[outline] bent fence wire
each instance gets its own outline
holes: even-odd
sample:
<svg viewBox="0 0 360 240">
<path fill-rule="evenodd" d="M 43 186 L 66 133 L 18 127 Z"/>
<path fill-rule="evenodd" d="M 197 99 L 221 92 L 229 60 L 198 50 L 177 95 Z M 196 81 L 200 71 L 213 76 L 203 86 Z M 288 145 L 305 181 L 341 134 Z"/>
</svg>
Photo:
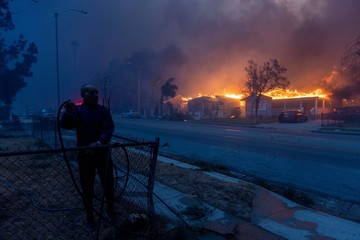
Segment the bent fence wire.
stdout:
<svg viewBox="0 0 360 240">
<path fill-rule="evenodd" d="M 114 163 L 115 208 L 120 212 L 114 221 L 110 221 L 103 215 L 103 194 L 100 180 L 96 179 L 94 198 L 94 209 L 98 226 L 97 231 L 91 231 L 86 227 L 81 195 L 77 190 L 79 186 L 78 168 L 76 158 L 79 148 L 72 148 L 66 147 L 64 152 L 60 149 L 51 149 L 29 150 L 31 144 L 25 142 L 19 151 L 0 151 L 0 239 L 128 239 L 144 239 L 149 238 L 154 230 L 155 222 L 154 214 L 153 193 L 156 163 L 158 151 L 158 140 L 146 142 L 141 142 L 116 136 L 111 146 L 111 157 Z M 138 220 L 134 223 L 134 218 Z"/>
</svg>

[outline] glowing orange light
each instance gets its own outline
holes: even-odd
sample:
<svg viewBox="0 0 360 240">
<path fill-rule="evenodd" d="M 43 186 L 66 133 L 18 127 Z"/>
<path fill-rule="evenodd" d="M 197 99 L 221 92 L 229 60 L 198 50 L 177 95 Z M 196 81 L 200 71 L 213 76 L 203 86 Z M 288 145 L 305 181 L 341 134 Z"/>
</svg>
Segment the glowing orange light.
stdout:
<svg viewBox="0 0 360 240">
<path fill-rule="evenodd" d="M 291 90 L 287 89 L 289 90 L 276 90 L 268 92 L 265 95 L 272 97 L 274 99 L 294 98 L 314 97 L 325 98 L 330 98 L 328 97 L 332 94 L 329 93 L 325 93 L 322 89 L 316 89 L 310 92 L 303 92 L 296 90 Z"/>
<path fill-rule="evenodd" d="M 274 99 L 284 99 L 299 98 L 314 97 L 318 97 L 323 99 L 327 99 L 331 97 L 331 93 L 327 93 L 323 90 L 318 88 L 312 91 L 307 92 L 303 92 L 298 90 L 275 90 L 265 93 L 264 95 L 271 97 Z M 228 98 L 237 99 L 241 100 L 242 99 L 247 96 L 244 94 L 237 94 L 231 91 L 225 90 L 223 95 L 218 94 L 214 95 L 208 95 L 200 93 L 195 97 L 190 97 L 184 98 L 183 96 L 183 100 L 187 101 L 192 99 L 195 98 L 206 97 L 216 98 L 216 96 L 223 96 Z"/>
<path fill-rule="evenodd" d="M 242 99 L 243 97 L 243 95 L 239 94 L 225 94 L 225 97 L 237 99 Z"/>
</svg>

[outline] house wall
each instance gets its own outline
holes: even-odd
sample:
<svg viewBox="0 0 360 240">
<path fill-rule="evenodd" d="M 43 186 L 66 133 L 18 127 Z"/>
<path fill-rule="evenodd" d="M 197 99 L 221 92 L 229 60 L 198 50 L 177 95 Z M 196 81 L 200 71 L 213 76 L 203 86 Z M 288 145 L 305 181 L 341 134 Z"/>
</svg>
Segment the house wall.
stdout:
<svg viewBox="0 0 360 240">
<path fill-rule="evenodd" d="M 231 117 L 234 108 L 240 108 L 242 117 L 251 117 L 255 115 L 255 108 L 253 99 L 250 97 L 243 99 L 240 105 L 240 100 L 232 99 L 220 96 L 212 97 L 203 97 L 205 96 L 189 100 L 188 105 L 188 113 L 196 119 L 209 118 L 226 118 Z M 262 96 L 258 109 L 258 117 L 277 117 L 283 110 L 303 110 L 307 115 L 315 117 L 323 113 L 329 112 L 331 109 L 331 102 L 327 100 L 316 97 L 293 98 L 289 99 L 273 99 L 270 97 Z"/>
<path fill-rule="evenodd" d="M 274 116 L 278 116 L 282 111 L 287 110 L 300 110 L 304 111 L 307 115 L 314 116 L 321 114 L 323 112 L 328 112 L 330 108 L 331 110 L 331 105 L 330 101 L 327 100 L 322 98 L 316 97 L 306 97 L 302 98 L 280 99 L 273 99 L 272 104 L 272 115 Z"/>
<path fill-rule="evenodd" d="M 232 113 L 232 109 L 236 107 L 239 108 L 240 106 L 240 102 L 238 99 L 234 99 L 223 97 L 218 96 L 214 97 L 209 97 L 201 97 L 189 100 L 188 105 L 188 113 L 196 119 L 213 118 L 226 118 L 230 117 Z"/>
<path fill-rule="evenodd" d="M 260 103 L 259 103 L 257 116 L 260 117 L 271 117 L 272 115 L 272 107 L 271 98 L 266 96 L 262 96 L 260 99 Z M 244 117 L 250 117 L 255 116 L 255 101 L 253 98 L 249 97 L 248 97 L 244 99 L 245 103 L 245 112 Z"/>
</svg>

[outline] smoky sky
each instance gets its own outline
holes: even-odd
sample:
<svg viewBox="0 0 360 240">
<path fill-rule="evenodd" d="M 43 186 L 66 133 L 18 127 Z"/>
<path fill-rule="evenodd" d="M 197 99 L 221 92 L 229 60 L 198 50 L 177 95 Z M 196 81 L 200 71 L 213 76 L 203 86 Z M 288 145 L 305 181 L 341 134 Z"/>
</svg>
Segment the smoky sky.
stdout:
<svg viewBox="0 0 360 240">
<path fill-rule="evenodd" d="M 129 68 L 127 62 L 133 62 L 141 71 L 142 86 L 146 86 L 155 81 L 164 82 L 173 76 L 178 87 L 178 94 L 185 96 L 193 96 L 199 94 L 221 94 L 225 92 L 240 92 L 242 83 L 246 78 L 244 69 L 250 59 L 260 64 L 275 57 L 288 70 L 286 75 L 291 82 L 290 88 L 305 91 L 314 89 L 320 86 L 323 79 L 329 77 L 335 68 L 339 66 L 343 54 L 360 33 L 360 1 L 356 0 L 189 0 L 106 0 L 102 1 L 90 0 L 70 1 L 41 0 L 37 2 L 29 0 L 16 0 L 10 4 L 14 14 L 15 30 L 6 35 L 10 40 L 22 32 L 29 42 L 35 42 L 39 48 L 38 62 L 33 67 L 34 77 L 27 79 L 28 86 L 17 96 L 16 107 L 23 109 L 26 104 L 30 108 L 36 108 L 42 105 L 56 106 L 55 18 L 53 13 L 68 9 L 77 9 L 86 10 L 88 15 L 70 11 L 62 13 L 58 18 L 60 86 L 62 100 L 79 98 L 79 89 L 81 84 L 93 81 L 100 72 L 108 71 L 111 62 L 117 62 L 118 68 Z M 136 79 L 136 74 L 129 69 L 128 78 Z"/>
</svg>

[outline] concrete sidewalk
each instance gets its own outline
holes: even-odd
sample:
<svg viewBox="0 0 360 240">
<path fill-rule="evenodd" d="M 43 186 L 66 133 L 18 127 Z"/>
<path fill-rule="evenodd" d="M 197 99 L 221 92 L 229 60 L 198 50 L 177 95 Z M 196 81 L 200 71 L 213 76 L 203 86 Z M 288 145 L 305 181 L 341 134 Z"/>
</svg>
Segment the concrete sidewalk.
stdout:
<svg viewBox="0 0 360 240">
<path fill-rule="evenodd" d="M 306 208 L 283 197 L 256 185 L 256 193 L 254 197 L 250 223 L 237 218 L 196 199 L 188 195 L 177 191 L 157 182 L 156 182 L 154 192 L 163 202 L 155 198 L 155 209 L 158 214 L 166 215 L 170 218 L 178 218 L 177 215 L 185 221 L 189 226 L 196 227 L 205 228 L 243 240 L 274 240 L 278 239 L 301 240 L 332 240 L 336 239 L 341 240 L 360 240 L 360 224 Z M 198 169 L 197 167 L 159 156 L 158 160 L 166 163 L 173 164 L 179 167 Z M 202 209 L 203 215 L 199 218 L 192 218 L 183 213 L 188 209 Z M 210 175 L 224 181 L 236 182 L 240 183 L 243 181 L 216 173 L 210 173 Z M 170 208 L 164 208 L 164 203 Z"/>
</svg>

